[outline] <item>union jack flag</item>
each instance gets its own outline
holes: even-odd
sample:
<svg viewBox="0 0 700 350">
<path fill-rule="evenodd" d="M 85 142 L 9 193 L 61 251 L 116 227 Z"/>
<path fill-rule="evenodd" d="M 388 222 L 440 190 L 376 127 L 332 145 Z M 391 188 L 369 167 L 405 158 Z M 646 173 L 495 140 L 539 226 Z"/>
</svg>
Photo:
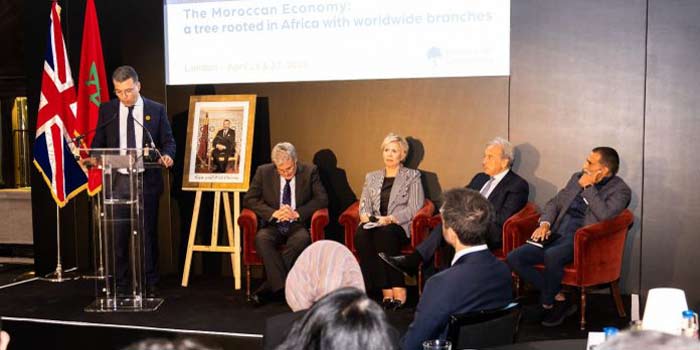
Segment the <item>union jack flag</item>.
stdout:
<svg viewBox="0 0 700 350">
<path fill-rule="evenodd" d="M 54 0 L 52 5 L 43 73 L 35 142 L 33 151 L 35 164 L 49 187 L 56 202 L 59 207 L 64 207 L 69 200 L 86 188 L 87 180 L 86 172 L 74 158 L 74 154 L 78 154 L 76 146 L 70 140 L 79 134 L 76 130 L 76 118 L 77 100 L 64 40 L 62 32 L 59 13 L 60 8 Z"/>
</svg>

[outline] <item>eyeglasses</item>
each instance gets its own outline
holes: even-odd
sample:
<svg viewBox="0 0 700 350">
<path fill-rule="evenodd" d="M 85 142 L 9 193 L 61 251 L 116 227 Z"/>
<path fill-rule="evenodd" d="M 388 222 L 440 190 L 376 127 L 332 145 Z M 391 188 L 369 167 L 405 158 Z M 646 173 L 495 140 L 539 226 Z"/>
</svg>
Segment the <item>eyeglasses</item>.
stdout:
<svg viewBox="0 0 700 350">
<path fill-rule="evenodd" d="M 136 90 L 136 88 L 127 88 L 129 89 L 119 90 L 115 89 L 114 92 L 117 95 L 129 95 L 133 94 Z"/>
</svg>

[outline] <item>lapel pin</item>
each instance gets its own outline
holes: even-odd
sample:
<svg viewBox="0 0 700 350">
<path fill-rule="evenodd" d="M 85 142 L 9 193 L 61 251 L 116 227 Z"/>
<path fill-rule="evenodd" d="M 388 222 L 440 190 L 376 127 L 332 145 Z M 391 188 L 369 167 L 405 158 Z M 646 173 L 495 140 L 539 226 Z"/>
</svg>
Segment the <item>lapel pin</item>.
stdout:
<svg viewBox="0 0 700 350">
<path fill-rule="evenodd" d="M 146 115 L 145 119 L 146 121 L 150 121 L 151 120 L 151 116 L 150 115 Z"/>
</svg>

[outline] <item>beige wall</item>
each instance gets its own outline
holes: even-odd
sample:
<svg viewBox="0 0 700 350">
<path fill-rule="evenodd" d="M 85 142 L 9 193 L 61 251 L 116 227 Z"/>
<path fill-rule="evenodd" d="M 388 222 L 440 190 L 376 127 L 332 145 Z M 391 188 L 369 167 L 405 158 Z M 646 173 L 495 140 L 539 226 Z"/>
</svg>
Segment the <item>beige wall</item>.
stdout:
<svg viewBox="0 0 700 350">
<path fill-rule="evenodd" d="M 475 172 L 480 171 L 483 146 L 490 138 L 499 135 L 507 137 L 508 125 L 508 77 L 492 77 L 487 78 L 425 79 L 267 84 L 217 87 L 216 94 L 255 94 L 269 99 L 271 143 L 289 141 L 296 145 L 302 161 L 311 162 L 316 151 L 329 147 L 336 155 L 339 167 L 346 170 L 350 184 L 359 197 L 366 172 L 383 167 L 379 148 L 384 137 L 391 131 L 417 139 L 423 144 L 424 156 L 419 169 L 437 173 L 442 188 L 466 185 Z M 170 87 L 169 100 L 187 101 L 191 88 Z M 184 105 L 175 110 L 185 109 Z"/>
</svg>

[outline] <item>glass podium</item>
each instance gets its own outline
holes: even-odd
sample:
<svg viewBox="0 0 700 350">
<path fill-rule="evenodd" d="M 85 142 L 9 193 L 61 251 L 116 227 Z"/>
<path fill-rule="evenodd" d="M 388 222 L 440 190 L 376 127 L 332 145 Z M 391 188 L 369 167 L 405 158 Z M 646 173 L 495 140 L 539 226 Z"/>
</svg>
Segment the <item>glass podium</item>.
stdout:
<svg viewBox="0 0 700 350">
<path fill-rule="evenodd" d="M 163 298 L 147 297 L 144 254 L 144 229 L 143 180 L 144 170 L 161 167 L 150 154 L 154 150 L 130 148 L 121 149 L 115 148 L 91 149 L 81 149 L 81 153 L 90 155 L 83 163 L 90 171 L 101 171 L 102 187 L 97 199 L 97 204 L 93 206 L 93 217 L 97 218 L 94 243 L 95 289 L 95 300 L 84 309 L 88 312 L 132 312 L 155 311 L 163 302 Z M 125 260 L 124 253 L 128 256 Z"/>
</svg>

